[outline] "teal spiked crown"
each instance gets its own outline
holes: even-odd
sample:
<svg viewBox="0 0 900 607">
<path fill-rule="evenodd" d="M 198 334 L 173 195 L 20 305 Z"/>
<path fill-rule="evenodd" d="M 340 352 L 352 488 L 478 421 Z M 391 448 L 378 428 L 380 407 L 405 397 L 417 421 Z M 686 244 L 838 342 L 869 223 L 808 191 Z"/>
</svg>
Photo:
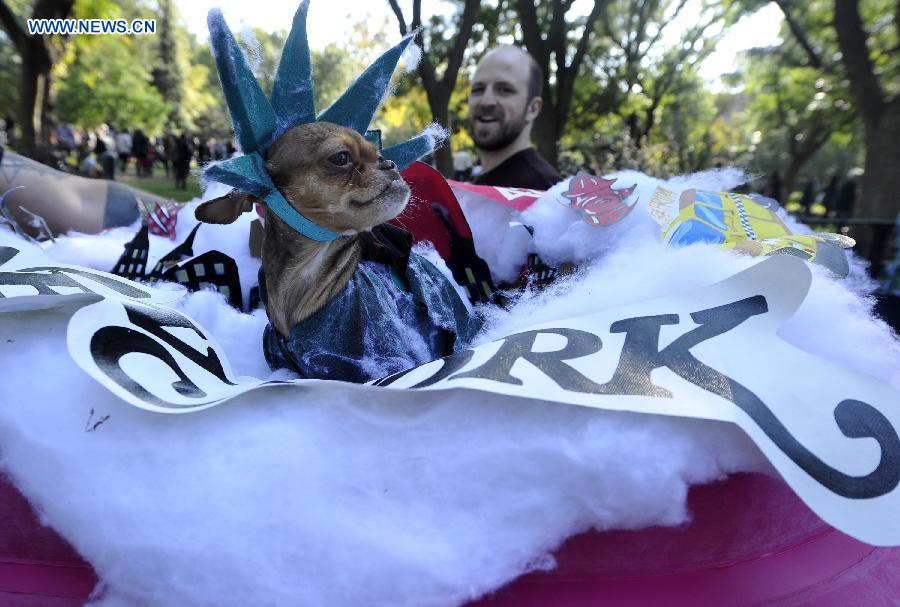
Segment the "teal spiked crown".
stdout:
<svg viewBox="0 0 900 607">
<path fill-rule="evenodd" d="M 297 231 L 314 240 L 325 242 L 338 238 L 339 234 L 315 224 L 292 207 L 273 183 L 265 168 L 264 155 L 271 145 L 288 130 L 298 125 L 317 121 L 335 123 L 355 130 L 364 135 L 388 88 L 399 59 L 412 40 L 412 34 L 383 54 L 329 107 L 317 116 L 314 103 L 312 70 L 306 25 L 309 0 L 303 0 L 295 14 L 291 31 L 287 39 L 275 77 L 271 101 L 264 95 L 220 10 L 212 9 L 207 16 L 210 40 L 237 139 L 244 155 L 211 165 L 204 172 L 204 178 L 226 184 L 263 200 L 280 219 Z M 433 150 L 440 136 L 436 136 L 433 129 L 427 129 L 422 134 L 381 151 L 383 157 L 396 163 L 400 170 Z"/>
</svg>

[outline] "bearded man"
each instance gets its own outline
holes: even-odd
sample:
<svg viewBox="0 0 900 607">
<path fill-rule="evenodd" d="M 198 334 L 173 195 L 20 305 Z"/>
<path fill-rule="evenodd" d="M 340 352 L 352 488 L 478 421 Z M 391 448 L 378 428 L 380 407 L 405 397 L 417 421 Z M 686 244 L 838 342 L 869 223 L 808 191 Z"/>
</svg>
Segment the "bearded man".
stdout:
<svg viewBox="0 0 900 607">
<path fill-rule="evenodd" d="M 532 146 L 531 135 L 533 125 L 542 108 L 542 72 L 536 61 L 525 50 L 512 46 L 500 46 L 487 53 L 477 65 L 469 96 L 469 119 L 470 131 L 481 158 L 482 172 L 473 182 L 478 185 L 517 187 L 546 190 L 563 178 Z"/>
</svg>

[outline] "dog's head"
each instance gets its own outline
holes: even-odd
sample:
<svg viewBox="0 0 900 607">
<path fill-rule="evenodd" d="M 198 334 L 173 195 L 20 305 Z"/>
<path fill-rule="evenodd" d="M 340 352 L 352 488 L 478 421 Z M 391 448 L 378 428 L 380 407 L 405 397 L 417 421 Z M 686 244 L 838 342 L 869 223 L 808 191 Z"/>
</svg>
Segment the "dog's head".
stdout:
<svg viewBox="0 0 900 607">
<path fill-rule="evenodd" d="M 409 189 L 393 162 L 382 158 L 376 147 L 354 130 L 330 123 L 314 122 L 291 128 L 268 149 L 266 168 L 273 182 L 292 206 L 303 215 L 317 224 L 335 232 L 366 231 L 395 217 L 403 211 L 409 198 Z M 228 195 L 204 203 L 196 209 L 196 218 L 207 223 L 232 223 L 242 213 L 252 209 L 254 197 L 234 190 Z"/>
</svg>

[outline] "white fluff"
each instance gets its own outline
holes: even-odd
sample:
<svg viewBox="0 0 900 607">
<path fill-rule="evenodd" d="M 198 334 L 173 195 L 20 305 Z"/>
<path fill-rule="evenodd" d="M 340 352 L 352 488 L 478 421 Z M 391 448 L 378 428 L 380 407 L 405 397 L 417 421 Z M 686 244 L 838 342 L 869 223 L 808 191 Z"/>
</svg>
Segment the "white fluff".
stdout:
<svg viewBox="0 0 900 607">
<path fill-rule="evenodd" d="M 450 134 L 449 130 L 446 129 L 436 122 L 432 122 L 423 130 L 422 135 L 426 136 L 430 147 L 432 151 L 449 138 Z"/>
<path fill-rule="evenodd" d="M 687 488 L 739 471 L 769 469 L 761 455 L 736 427 L 721 423 L 515 402 L 495 396 L 477 401 L 456 393 L 434 393 L 426 407 L 414 406 L 404 395 L 386 391 L 362 397 L 355 387 L 332 383 L 303 390 L 271 388 L 209 411 L 182 416 L 152 414 L 124 404 L 77 368 L 65 351 L 65 329 L 70 310 L 0 316 L 0 463 L 43 516 L 93 564 L 103 582 L 95 605 L 193 605 L 457 606 L 531 570 L 552 566 L 551 551 L 568 536 L 589 529 L 632 528 L 685 522 Z M 717 282 L 757 261 L 708 247 L 669 249 L 646 237 L 648 229 L 637 219 L 628 232 L 573 277 L 540 295 L 526 295 L 511 312 L 491 311 L 485 340 L 536 322 L 685 291 Z M 881 322 L 871 320 L 869 301 L 816 270 L 810 296 L 780 334 L 798 347 L 900 386 L 900 347 Z M 238 314 L 215 293 L 196 293 L 177 304 L 216 336 L 237 374 L 270 377 L 260 346 L 265 314 Z M 46 252 L 58 260 L 109 269 L 127 232 L 115 231 L 102 236 L 65 236 Z M 242 274 L 253 275 L 255 262 L 246 255 L 246 216 L 238 226 L 201 226 L 195 253 L 214 245 L 249 266 Z M 571 222 L 565 225 L 540 207 L 532 214 L 537 234 L 565 233 L 572 240 L 546 253 L 561 256 L 590 243 Z M 152 256 L 162 255 L 173 245 L 151 236 Z M 181 239 L 193 223 L 183 211 L 177 228 Z M 27 245 L 0 230 L 0 244 Z M 85 432 L 87 422 L 109 416 L 94 432 Z"/>
<path fill-rule="evenodd" d="M 405 49 L 401 57 L 403 64 L 403 69 L 405 73 L 412 73 L 417 69 L 422 57 L 422 50 L 420 46 L 413 41 L 411 41 Z"/>
</svg>

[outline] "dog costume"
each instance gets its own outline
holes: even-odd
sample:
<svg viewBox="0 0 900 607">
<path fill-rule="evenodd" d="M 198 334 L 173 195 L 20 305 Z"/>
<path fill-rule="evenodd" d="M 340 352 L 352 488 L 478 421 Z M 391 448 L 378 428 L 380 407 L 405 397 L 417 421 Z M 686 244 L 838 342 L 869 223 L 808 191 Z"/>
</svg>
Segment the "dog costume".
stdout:
<svg viewBox="0 0 900 607">
<path fill-rule="evenodd" d="M 363 382 L 445 356 L 465 347 L 478 328 L 453 286 L 433 265 L 410 251 L 411 237 L 400 229 L 384 225 L 363 236 L 361 262 L 346 287 L 317 313 L 293 327 L 288 336 L 281 336 L 269 322 L 263 340 L 267 362 L 274 368 L 290 368 L 301 376 Z M 316 121 L 335 123 L 366 135 L 371 119 L 384 97 L 400 57 L 413 38 L 411 34 L 376 60 L 336 102 L 316 117 L 314 104 L 312 71 L 306 33 L 307 0 L 299 6 L 278 67 L 270 101 L 261 90 L 220 11 L 211 10 L 208 19 L 210 39 L 235 131 L 244 155 L 207 167 L 205 178 L 223 183 L 261 199 L 286 225 L 315 241 L 328 242 L 341 236 L 313 222 L 290 205 L 265 171 L 264 154 L 281 135 L 295 126 Z M 381 150 L 382 156 L 402 169 L 434 149 L 442 132 L 432 126 L 413 139 Z M 260 271 L 260 293 L 265 304 L 265 281 Z"/>
</svg>

